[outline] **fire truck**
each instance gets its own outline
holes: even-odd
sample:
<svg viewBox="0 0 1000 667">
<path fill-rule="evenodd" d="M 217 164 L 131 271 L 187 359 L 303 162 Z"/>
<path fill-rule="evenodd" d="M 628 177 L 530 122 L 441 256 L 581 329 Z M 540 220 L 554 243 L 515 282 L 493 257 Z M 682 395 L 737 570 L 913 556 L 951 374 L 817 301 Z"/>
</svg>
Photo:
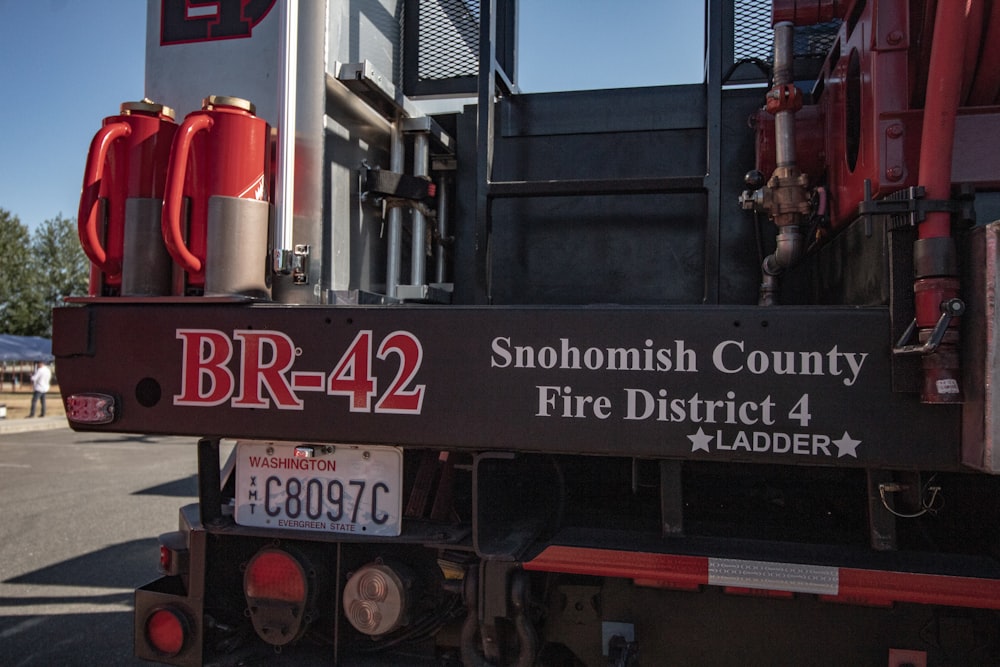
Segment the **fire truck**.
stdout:
<svg viewBox="0 0 1000 667">
<path fill-rule="evenodd" d="M 522 665 L 810 664 L 933 665 L 1000 664 L 1000 364 L 1000 3 L 983 0 L 706 0 L 701 83 L 547 93 L 523 93 L 517 82 L 517 0 L 148 0 L 145 91 L 99 123 L 87 158 L 78 220 L 81 242 L 93 265 L 89 295 L 55 311 L 54 347 L 68 420 L 76 430 L 190 436 L 198 468 L 198 497 L 159 538 L 161 577 L 135 592 L 135 654 L 166 664 Z"/>
</svg>

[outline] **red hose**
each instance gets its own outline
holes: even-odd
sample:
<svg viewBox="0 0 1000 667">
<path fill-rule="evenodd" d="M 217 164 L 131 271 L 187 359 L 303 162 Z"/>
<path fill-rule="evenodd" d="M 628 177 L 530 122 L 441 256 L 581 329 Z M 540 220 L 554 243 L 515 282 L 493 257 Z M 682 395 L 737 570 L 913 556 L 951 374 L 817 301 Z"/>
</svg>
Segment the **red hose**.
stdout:
<svg viewBox="0 0 1000 667">
<path fill-rule="evenodd" d="M 951 177 L 955 127 L 962 86 L 971 0 L 967 0 L 963 12 L 952 2 L 939 2 L 936 11 L 928 72 L 921 142 L 918 182 L 925 187 L 927 199 L 948 201 L 951 197 Z M 951 215 L 947 212 L 931 212 L 918 227 L 918 239 L 914 245 L 915 276 L 914 289 L 916 322 L 919 331 L 917 340 L 926 341 L 941 317 L 941 307 L 959 295 L 959 281 L 955 273 L 955 242 L 951 235 Z M 926 403 L 958 403 L 963 400 L 960 387 L 961 363 L 958 351 L 958 319 L 952 319 L 937 349 L 922 356 L 923 376 L 922 401 Z"/>
<path fill-rule="evenodd" d="M 927 83 L 927 90 L 922 132 L 918 182 L 925 187 L 927 199 L 949 199 L 951 195 L 952 152 L 955 126 L 961 86 L 967 21 L 964 12 L 957 12 L 951 3 L 941 2 L 937 8 Z M 945 237 L 951 234 L 950 215 L 945 212 L 929 213 L 926 221 L 919 226 L 919 238 Z"/>
</svg>

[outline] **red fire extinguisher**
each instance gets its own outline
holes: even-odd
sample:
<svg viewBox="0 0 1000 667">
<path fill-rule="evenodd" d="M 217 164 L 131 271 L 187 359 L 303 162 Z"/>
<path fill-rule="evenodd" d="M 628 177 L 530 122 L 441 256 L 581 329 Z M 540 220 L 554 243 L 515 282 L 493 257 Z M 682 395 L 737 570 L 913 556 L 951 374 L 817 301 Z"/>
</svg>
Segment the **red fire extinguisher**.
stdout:
<svg viewBox="0 0 1000 667">
<path fill-rule="evenodd" d="M 169 253 L 186 274 L 181 294 L 195 295 L 205 293 L 207 263 L 212 257 L 222 264 L 228 262 L 245 250 L 254 256 L 260 254 L 261 262 L 253 261 L 254 271 L 260 274 L 262 284 L 266 264 L 269 154 L 268 149 L 269 128 L 266 122 L 255 115 L 255 107 L 250 101 L 234 97 L 210 96 L 204 100 L 202 109 L 188 114 L 179 128 L 171 149 L 163 207 L 162 232 Z M 262 235 L 254 234 L 246 249 L 221 247 L 237 238 L 246 237 L 221 228 L 239 226 L 244 217 L 245 207 L 229 205 L 234 200 L 259 202 L 263 219 Z M 218 275 L 232 271 L 235 267 L 218 265 Z M 228 202 L 219 206 L 218 199 Z M 185 197 L 188 204 L 185 217 Z"/>
<path fill-rule="evenodd" d="M 126 236 L 133 232 L 136 237 L 144 236 L 138 227 L 151 225 L 143 217 L 153 217 L 153 224 L 158 224 L 170 148 L 177 127 L 172 109 L 145 99 L 141 101 L 121 103 L 120 115 L 107 117 L 91 142 L 84 174 L 78 217 L 78 229 L 82 248 L 92 264 L 89 292 L 91 296 L 116 296 L 122 288 Z M 152 268 L 148 260 L 137 260 L 136 271 L 148 276 Z"/>
</svg>

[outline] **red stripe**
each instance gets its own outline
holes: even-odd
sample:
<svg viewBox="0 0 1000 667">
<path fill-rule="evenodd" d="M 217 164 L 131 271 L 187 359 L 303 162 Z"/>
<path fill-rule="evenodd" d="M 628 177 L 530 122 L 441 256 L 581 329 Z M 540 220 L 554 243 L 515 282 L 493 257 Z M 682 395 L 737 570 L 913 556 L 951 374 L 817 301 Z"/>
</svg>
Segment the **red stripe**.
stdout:
<svg viewBox="0 0 1000 667">
<path fill-rule="evenodd" d="M 631 579 L 646 586 L 691 588 L 708 584 L 709 558 L 564 546 L 549 546 L 535 558 L 523 564 L 525 570 L 589 575 Z M 992 579 L 845 568 L 839 568 L 838 595 L 821 597 L 847 602 L 856 601 L 900 602 L 991 609 L 1000 609 L 1000 580 Z"/>
<path fill-rule="evenodd" d="M 952 576 L 841 568 L 839 580 L 840 596 L 875 596 L 903 602 L 989 609 L 1000 609 L 1000 580 Z"/>
<path fill-rule="evenodd" d="M 692 586 L 708 583 L 708 558 L 586 548 L 561 546 L 549 546 L 539 556 L 523 564 L 524 569 L 529 570 L 592 575 L 642 580 L 647 584 Z"/>
</svg>

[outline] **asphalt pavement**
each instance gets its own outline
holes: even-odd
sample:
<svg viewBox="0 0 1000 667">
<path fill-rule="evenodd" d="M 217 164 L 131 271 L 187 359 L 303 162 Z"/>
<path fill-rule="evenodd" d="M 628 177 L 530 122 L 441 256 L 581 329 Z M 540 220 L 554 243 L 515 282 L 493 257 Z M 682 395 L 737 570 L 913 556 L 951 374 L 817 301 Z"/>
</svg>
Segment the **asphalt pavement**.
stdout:
<svg viewBox="0 0 1000 667">
<path fill-rule="evenodd" d="M 8 419 L 0 419 L 0 436 L 7 434 L 21 433 L 35 431 L 41 431 L 68 428 L 68 423 L 65 416 L 60 416 L 56 417 L 43 417 Z"/>
<path fill-rule="evenodd" d="M 0 663 L 5 667 L 148 664 L 132 657 L 132 613 L 134 589 L 158 577 L 158 534 L 176 529 L 178 508 L 195 500 L 197 463 L 195 439 L 95 432 L 80 433 L 67 429 L 65 417 L 0 419 Z"/>
</svg>

